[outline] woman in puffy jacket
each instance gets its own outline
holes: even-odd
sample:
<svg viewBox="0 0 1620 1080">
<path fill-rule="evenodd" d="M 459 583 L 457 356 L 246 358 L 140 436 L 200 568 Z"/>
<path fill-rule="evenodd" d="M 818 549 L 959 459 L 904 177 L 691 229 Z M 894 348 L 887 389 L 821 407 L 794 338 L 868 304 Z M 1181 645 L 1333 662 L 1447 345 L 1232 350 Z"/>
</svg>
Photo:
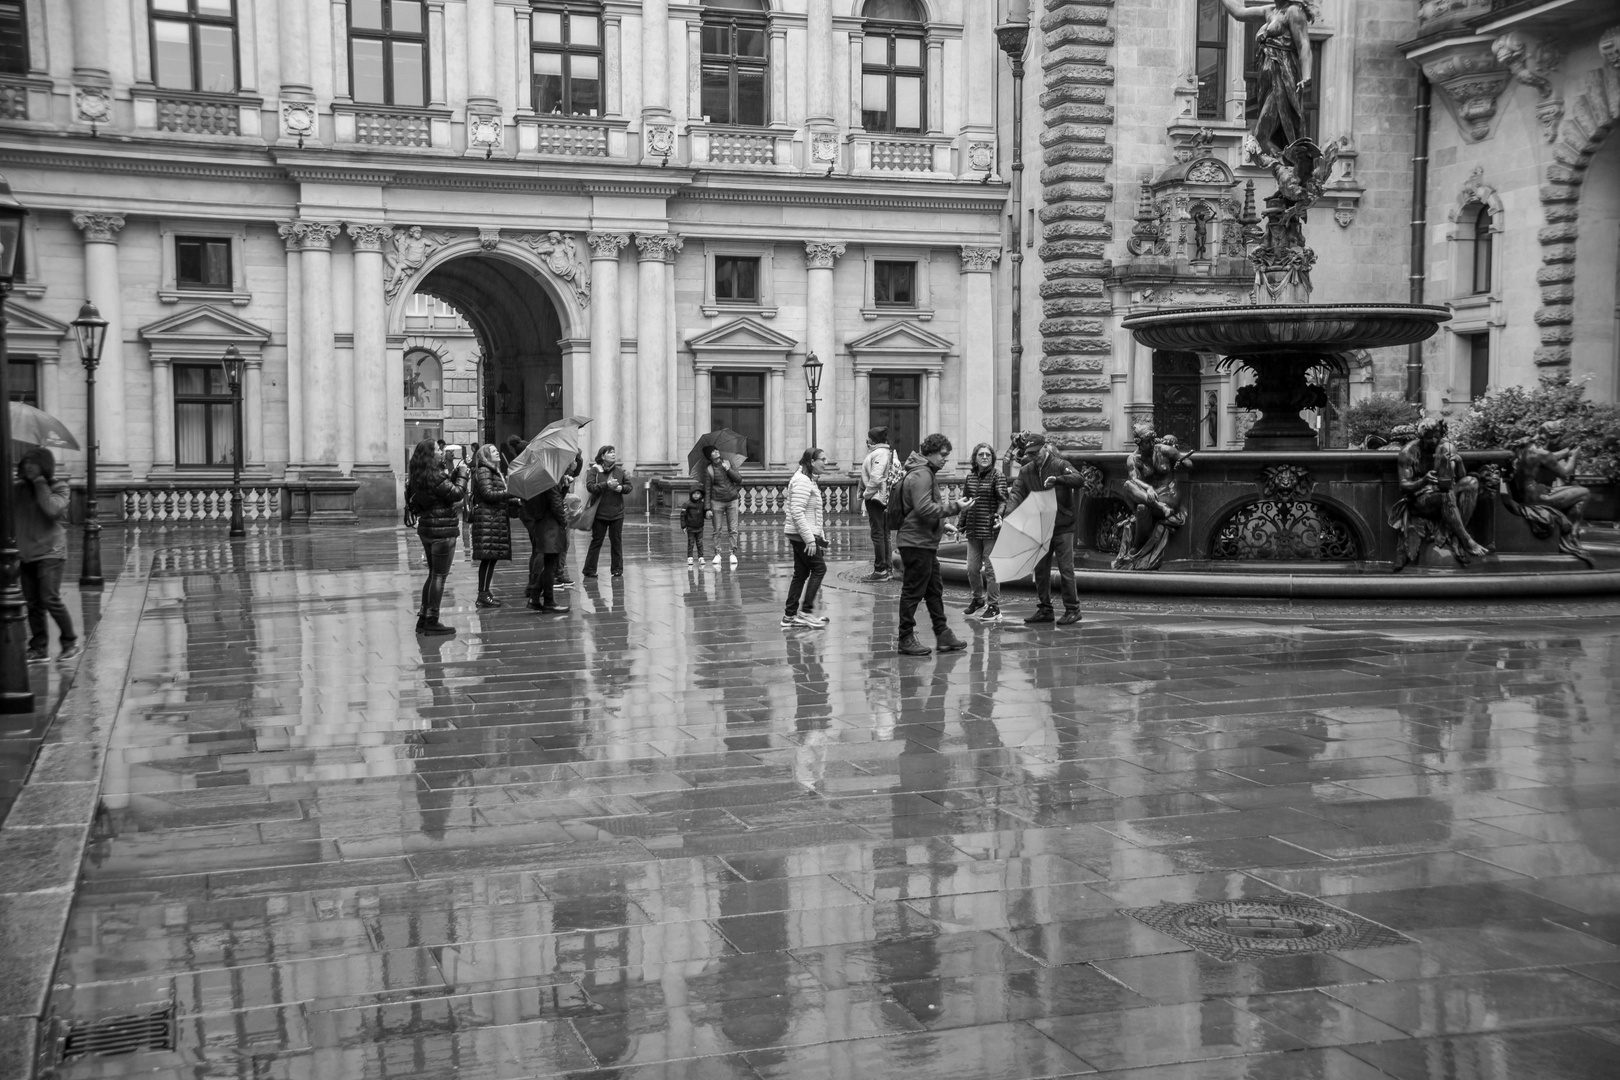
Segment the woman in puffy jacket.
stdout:
<svg viewBox="0 0 1620 1080">
<path fill-rule="evenodd" d="M 969 461 L 969 471 L 963 483 L 963 497 L 973 499 L 972 507 L 963 512 L 958 525 L 966 540 L 968 575 L 972 597 L 965 613 L 969 618 L 982 611 L 979 617 L 986 622 L 1000 622 L 999 587 L 990 558 L 999 532 L 1002 508 L 1007 499 L 1009 488 L 1007 480 L 996 468 L 997 455 L 990 443 L 982 442 L 973 448 Z"/>
<path fill-rule="evenodd" d="M 479 562 L 477 606 L 481 608 L 499 606 L 501 602 L 492 596 L 493 577 L 498 561 L 512 559 L 512 548 L 508 510 L 511 499 L 507 490 L 503 462 L 498 448 L 492 444 L 483 444 L 478 448 L 473 474 L 471 526 L 472 557 Z"/>
<path fill-rule="evenodd" d="M 417 516 L 417 531 L 427 555 L 428 577 L 423 587 L 416 633 L 427 635 L 455 634 L 454 628 L 441 624 L 439 617 L 445 582 L 452 563 L 456 543 L 461 531 L 460 506 L 466 494 L 469 478 L 467 467 L 459 462 L 450 470 L 438 449 L 434 439 L 425 439 L 417 444 L 409 464 L 406 494 L 407 505 Z"/>
</svg>

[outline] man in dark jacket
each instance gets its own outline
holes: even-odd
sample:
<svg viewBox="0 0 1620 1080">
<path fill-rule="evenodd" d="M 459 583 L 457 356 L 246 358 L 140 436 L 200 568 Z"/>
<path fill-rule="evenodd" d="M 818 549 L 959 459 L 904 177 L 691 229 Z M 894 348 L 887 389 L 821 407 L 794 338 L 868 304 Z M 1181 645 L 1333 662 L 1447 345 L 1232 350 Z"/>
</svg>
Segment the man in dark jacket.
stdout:
<svg viewBox="0 0 1620 1080">
<path fill-rule="evenodd" d="M 76 657 L 81 651 L 71 616 L 59 593 L 67 552 L 66 521 L 69 502 L 69 486 L 65 478 L 56 478 L 52 453 L 41 446 L 28 449 L 19 462 L 13 498 L 15 539 L 20 561 L 20 583 L 26 603 L 30 635 L 26 654 L 29 661 L 45 661 L 48 657 L 48 615 L 57 623 L 63 660 Z"/>
<path fill-rule="evenodd" d="M 1034 571 L 1038 605 L 1035 612 L 1023 621 L 1032 624 L 1054 622 L 1050 576 L 1054 555 L 1059 568 L 1066 610 L 1063 616 L 1054 620 L 1060 625 L 1071 625 L 1081 621 L 1074 567 L 1075 531 L 1083 481 L 1078 472 L 1038 432 L 1024 435 L 1025 461 L 1011 487 L 1003 512 L 1004 521 L 1031 492 L 1050 489 L 1056 491 L 1057 511 L 1050 547 Z"/>
<path fill-rule="evenodd" d="M 896 538 L 904 570 L 898 629 L 900 654 L 925 657 L 932 652 L 915 638 L 915 610 L 920 600 L 926 602 L 940 653 L 964 650 L 967 644 L 955 636 L 948 626 L 943 599 L 943 581 L 937 555 L 945 519 L 972 507 L 972 500 L 941 499 L 938 488 L 937 472 L 949 457 L 953 446 L 943 434 L 933 433 L 924 438 L 918 450 L 908 459 L 900 489 L 890 497 L 901 499 L 905 516 Z"/>
</svg>

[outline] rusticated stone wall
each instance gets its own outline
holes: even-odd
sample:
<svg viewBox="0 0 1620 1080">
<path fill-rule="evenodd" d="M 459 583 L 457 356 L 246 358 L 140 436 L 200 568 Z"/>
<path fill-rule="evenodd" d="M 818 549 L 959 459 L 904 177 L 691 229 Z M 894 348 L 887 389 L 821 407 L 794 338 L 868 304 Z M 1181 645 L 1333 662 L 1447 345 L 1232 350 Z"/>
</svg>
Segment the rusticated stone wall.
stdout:
<svg viewBox="0 0 1620 1080">
<path fill-rule="evenodd" d="M 1041 246 L 1043 307 L 1040 411 L 1042 425 L 1058 445 L 1078 449 L 1103 448 L 1110 426 L 1105 395 L 1109 392 L 1110 341 L 1103 319 L 1111 312 L 1103 284 L 1106 245 L 1113 235 L 1111 167 L 1115 113 L 1108 94 L 1115 81 L 1113 0 L 1045 0 L 1045 14 L 1041 20 L 1043 92 Z"/>
</svg>

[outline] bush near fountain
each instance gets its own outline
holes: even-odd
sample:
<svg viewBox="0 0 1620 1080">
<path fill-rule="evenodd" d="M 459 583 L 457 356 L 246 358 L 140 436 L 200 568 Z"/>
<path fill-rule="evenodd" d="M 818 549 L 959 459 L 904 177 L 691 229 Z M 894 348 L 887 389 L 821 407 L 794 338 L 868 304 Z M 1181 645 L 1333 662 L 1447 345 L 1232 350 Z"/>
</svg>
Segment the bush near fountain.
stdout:
<svg viewBox="0 0 1620 1080">
<path fill-rule="evenodd" d="M 1571 382 L 1566 374 L 1546 377 L 1534 388 L 1514 386 L 1492 390 L 1478 400 L 1451 425 L 1454 437 L 1460 449 L 1507 449 L 1519 438 L 1533 435 L 1544 422 L 1557 422 L 1562 425 L 1561 446 L 1575 448 L 1579 455 L 1578 476 L 1594 493 L 1587 507 L 1587 520 L 1615 520 L 1620 517 L 1620 404 L 1589 401 L 1584 385 Z"/>
</svg>

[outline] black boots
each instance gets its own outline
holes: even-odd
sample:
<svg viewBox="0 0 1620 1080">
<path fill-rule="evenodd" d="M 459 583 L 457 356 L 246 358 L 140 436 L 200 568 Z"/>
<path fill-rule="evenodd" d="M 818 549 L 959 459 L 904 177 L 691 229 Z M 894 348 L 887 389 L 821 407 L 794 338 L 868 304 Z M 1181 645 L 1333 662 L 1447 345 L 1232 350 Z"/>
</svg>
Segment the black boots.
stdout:
<svg viewBox="0 0 1620 1080">
<path fill-rule="evenodd" d="M 918 641 L 914 634 L 907 634 L 900 638 L 898 645 L 899 653 L 907 656 L 922 657 L 931 655 L 932 650 Z"/>
<path fill-rule="evenodd" d="M 956 636 L 952 630 L 947 628 L 936 634 L 936 648 L 941 654 L 960 651 L 967 649 L 967 643 Z"/>
</svg>

